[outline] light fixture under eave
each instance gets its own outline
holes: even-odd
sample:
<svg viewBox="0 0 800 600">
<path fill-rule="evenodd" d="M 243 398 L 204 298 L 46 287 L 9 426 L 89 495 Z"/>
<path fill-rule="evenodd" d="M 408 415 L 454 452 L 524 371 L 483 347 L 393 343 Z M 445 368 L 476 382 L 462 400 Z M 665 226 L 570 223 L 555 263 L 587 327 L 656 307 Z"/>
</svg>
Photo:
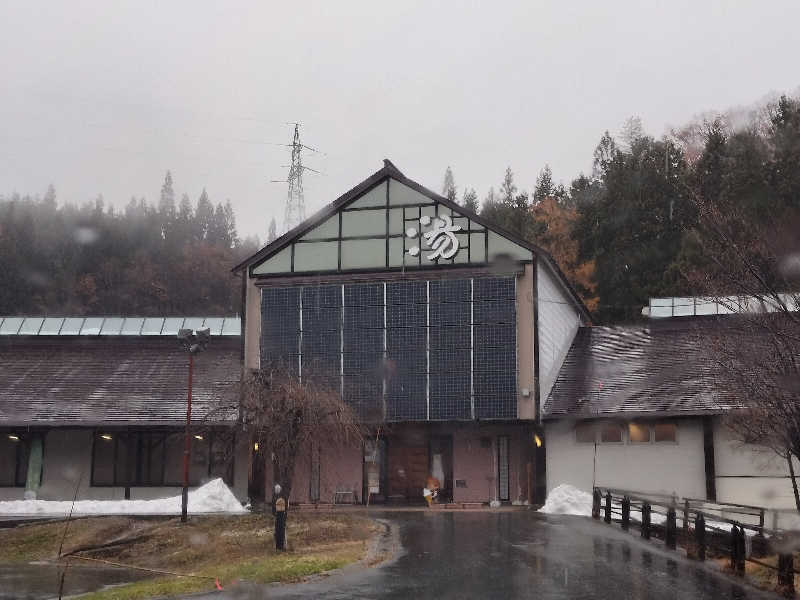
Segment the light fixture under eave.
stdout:
<svg viewBox="0 0 800 600">
<path fill-rule="evenodd" d="M 194 435 L 193 437 L 198 440 L 202 441 L 203 440 L 203 436 L 201 435 Z"/>
<path fill-rule="evenodd" d="M 255 442 L 253 447 L 254 451 L 258 451 L 259 449 L 259 443 L 257 442 Z"/>
<path fill-rule="evenodd" d="M 108 434 L 102 434 L 100 437 L 105 440 L 108 441 L 113 440 L 112 435 Z"/>
<path fill-rule="evenodd" d="M 20 440 L 19 436 L 18 436 L 14 434 L 9 434 L 8 437 L 10 440 L 15 441 L 15 442 Z"/>
<path fill-rule="evenodd" d="M 534 434 L 534 441 L 537 448 L 540 448 L 542 445 L 542 440 L 538 434 Z"/>
</svg>

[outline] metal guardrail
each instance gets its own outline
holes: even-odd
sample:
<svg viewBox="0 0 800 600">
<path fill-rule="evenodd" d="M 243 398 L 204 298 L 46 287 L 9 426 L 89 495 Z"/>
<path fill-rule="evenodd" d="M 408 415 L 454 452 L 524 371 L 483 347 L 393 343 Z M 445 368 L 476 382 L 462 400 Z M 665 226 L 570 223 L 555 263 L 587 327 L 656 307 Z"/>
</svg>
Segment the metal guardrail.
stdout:
<svg viewBox="0 0 800 600">
<path fill-rule="evenodd" d="M 730 558 L 730 567 L 737 575 L 744 576 L 746 561 L 777 571 L 778 585 L 782 592 L 794 596 L 794 556 L 781 542 L 786 532 L 776 529 L 767 529 L 764 523 L 765 507 L 727 503 L 709 503 L 704 500 L 684 498 L 682 504 L 675 495 L 651 494 L 608 488 L 594 487 L 592 517 L 599 520 L 602 516 L 605 523 L 612 524 L 612 515 L 618 515 L 622 529 L 628 531 L 632 523 L 639 523 L 641 538 L 650 539 L 653 531 L 652 513 L 665 515 L 664 536 L 666 548 L 677 549 L 678 537 L 678 510 L 682 512 L 683 537 L 689 554 L 702 561 L 706 559 L 707 550 L 712 549 Z M 778 566 L 759 560 L 751 555 L 746 533 L 750 529 L 761 548 L 773 547 L 778 555 Z M 758 525 L 708 513 L 711 506 L 722 506 L 725 513 L 759 517 Z M 631 517 L 631 507 L 642 515 L 638 521 Z M 655 509 L 662 508 L 664 512 Z"/>
</svg>

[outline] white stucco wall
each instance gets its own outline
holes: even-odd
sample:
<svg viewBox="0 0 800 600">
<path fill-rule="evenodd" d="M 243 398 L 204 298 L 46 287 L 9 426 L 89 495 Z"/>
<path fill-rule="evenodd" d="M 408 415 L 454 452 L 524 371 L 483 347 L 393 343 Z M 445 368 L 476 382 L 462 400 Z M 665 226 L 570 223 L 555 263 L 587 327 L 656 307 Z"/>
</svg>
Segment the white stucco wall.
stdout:
<svg viewBox="0 0 800 600">
<path fill-rule="evenodd" d="M 791 483 L 786 462 L 769 449 L 751 445 L 745 445 L 735 440 L 721 418 L 714 418 L 715 455 L 717 501 L 768 507 L 794 509 L 795 503 Z M 800 466 L 795 461 L 795 472 L 800 474 Z"/>
<path fill-rule="evenodd" d="M 543 400 L 547 398 L 580 324 L 580 313 L 574 304 L 574 300 L 557 276 L 540 258 L 537 263 L 538 328 L 540 393 Z"/>
<path fill-rule="evenodd" d="M 695 498 L 705 498 L 705 475 L 702 421 L 698 419 L 682 419 L 677 422 L 677 443 L 641 444 L 597 444 L 596 471 L 595 479 L 596 485 L 651 493 L 670 494 Z M 568 421 L 545 422 L 547 491 L 563 483 L 567 483 L 586 491 L 592 490 L 595 445 L 575 442 L 574 422 Z"/>
</svg>

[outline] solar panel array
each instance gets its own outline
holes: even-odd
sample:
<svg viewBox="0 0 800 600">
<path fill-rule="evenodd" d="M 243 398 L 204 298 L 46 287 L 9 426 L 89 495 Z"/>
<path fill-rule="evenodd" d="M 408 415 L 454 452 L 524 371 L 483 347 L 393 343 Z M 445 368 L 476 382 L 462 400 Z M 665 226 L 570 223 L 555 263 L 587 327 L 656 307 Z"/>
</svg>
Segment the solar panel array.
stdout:
<svg viewBox="0 0 800 600">
<path fill-rule="evenodd" d="M 212 336 L 239 336 L 241 332 L 241 321 L 239 317 L 159 317 L 155 318 L 135 317 L 0 317 L 0 335 L 79 336 L 109 335 L 114 336 L 175 336 L 182 328 L 197 329 L 209 328 Z"/>
<path fill-rule="evenodd" d="M 494 419 L 516 418 L 516 338 L 515 283 L 514 277 L 368 283 L 262 289 L 261 362 L 284 361 L 305 375 L 329 378 L 331 389 L 341 389 L 346 400 L 365 418 L 394 421 Z"/>
</svg>

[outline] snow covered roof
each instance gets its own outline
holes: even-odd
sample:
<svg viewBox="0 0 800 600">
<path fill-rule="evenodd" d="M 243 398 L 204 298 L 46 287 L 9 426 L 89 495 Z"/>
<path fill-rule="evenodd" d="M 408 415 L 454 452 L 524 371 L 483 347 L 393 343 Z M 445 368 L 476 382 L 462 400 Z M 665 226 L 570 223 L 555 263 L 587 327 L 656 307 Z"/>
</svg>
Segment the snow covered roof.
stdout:
<svg viewBox="0 0 800 600">
<path fill-rule="evenodd" d="M 47 336 L 41 335 L 0 335 L 0 426 L 73 425 L 174 425 L 185 422 L 188 367 L 187 355 L 173 336 Z M 211 339 L 205 351 L 195 355 L 193 383 L 193 420 L 224 421 L 237 415 L 220 413 L 221 404 L 230 402 L 237 392 L 241 369 L 239 337 L 218 337 Z"/>
</svg>

